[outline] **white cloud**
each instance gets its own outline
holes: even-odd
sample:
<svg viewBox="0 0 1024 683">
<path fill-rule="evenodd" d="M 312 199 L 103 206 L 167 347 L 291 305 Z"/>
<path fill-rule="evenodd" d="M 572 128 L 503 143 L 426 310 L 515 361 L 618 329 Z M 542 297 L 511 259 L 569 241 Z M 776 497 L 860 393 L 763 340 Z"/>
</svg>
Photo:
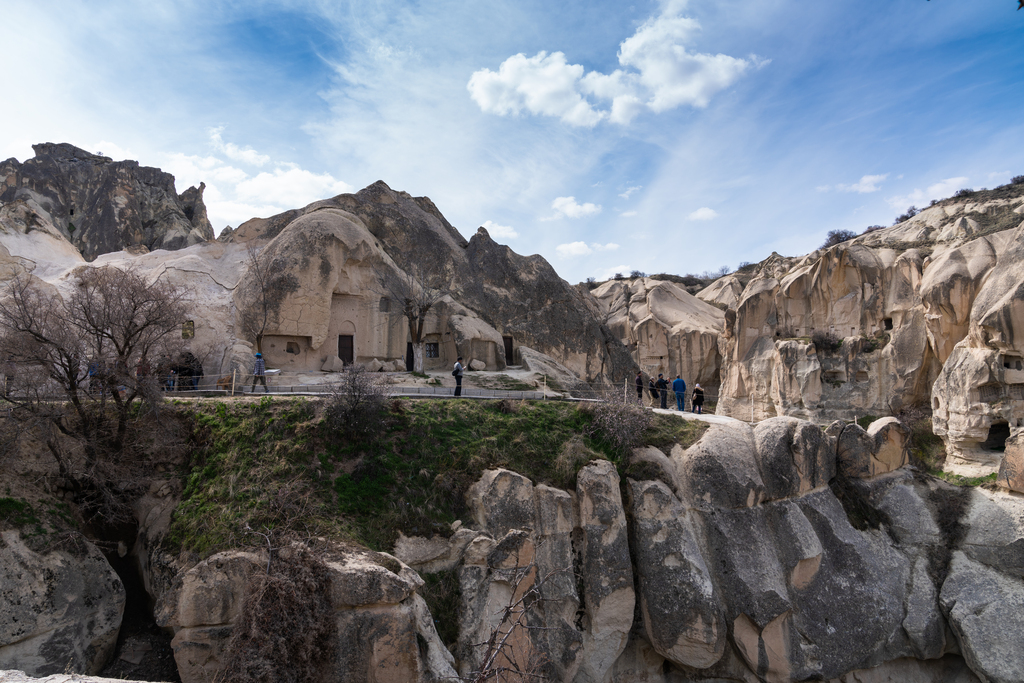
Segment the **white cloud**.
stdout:
<svg viewBox="0 0 1024 683">
<path fill-rule="evenodd" d="M 942 199 L 950 197 L 958 190 L 966 187 L 969 181 L 969 177 L 955 177 L 942 180 L 929 186 L 925 191 L 917 189 L 906 195 L 887 198 L 886 200 L 894 209 L 903 210 L 912 205 L 921 206 L 934 199 Z"/>
<path fill-rule="evenodd" d="M 233 143 L 225 143 L 222 138 L 223 127 L 213 128 L 208 131 L 211 142 L 216 149 L 232 160 L 259 167 L 263 166 L 271 160 L 269 156 L 260 154 L 250 147 L 241 148 Z"/>
<path fill-rule="evenodd" d="M 353 187 L 342 181 L 338 181 L 329 174 L 316 174 L 297 167 L 293 166 L 286 168 L 277 167 L 272 173 L 262 172 L 254 177 L 241 181 L 236 187 L 237 196 L 244 200 L 259 200 L 293 208 L 297 208 L 321 199 L 352 191 Z"/>
<path fill-rule="evenodd" d="M 558 52 L 549 54 L 543 51 L 529 58 L 520 53 L 505 60 L 495 73 L 486 68 L 473 73 L 467 86 L 473 99 L 484 112 L 501 115 L 518 114 L 524 109 L 531 113 L 558 117 L 571 125 L 593 127 L 607 114 L 596 112 L 577 90 L 577 84 L 584 71 L 583 66 L 567 64 L 564 53 Z"/>
<path fill-rule="evenodd" d="M 582 65 L 569 63 L 563 53 L 542 51 L 530 58 L 521 53 L 504 60 L 496 72 L 484 68 L 473 73 L 467 85 L 472 98 L 484 112 L 501 115 L 518 114 L 525 110 L 533 114 L 556 116 L 570 125 L 592 127 L 603 120 L 625 125 L 645 109 L 658 113 L 684 105 L 704 109 L 715 94 L 731 85 L 747 70 L 764 66 L 769 62 L 755 56 L 745 60 L 725 55 L 688 52 L 686 45 L 701 27 L 695 19 L 679 15 L 686 3 L 670 2 L 664 5 L 662 14 L 648 19 L 634 34 L 620 43 L 617 59 L 622 67 L 607 74 L 594 71 L 587 73 Z M 611 103 L 608 110 L 597 109 L 586 96 Z"/>
<path fill-rule="evenodd" d="M 551 206 L 555 211 L 554 215 L 542 220 L 551 220 L 566 217 L 574 219 L 595 215 L 599 214 L 602 210 L 602 206 L 591 203 L 578 204 L 573 196 L 559 197 L 553 201 Z"/>
<path fill-rule="evenodd" d="M 602 281 L 611 279 L 615 274 L 627 275 L 633 271 L 632 266 L 626 265 L 618 265 L 604 270 L 599 273 L 596 279 Z"/>
<path fill-rule="evenodd" d="M 628 200 L 631 195 L 638 190 L 642 189 L 642 186 L 632 186 L 628 188 L 623 192 L 618 195 L 618 196 Z"/>
<path fill-rule="evenodd" d="M 484 227 L 492 238 L 501 239 L 514 239 L 519 236 L 515 229 L 509 226 L 505 226 L 497 224 L 489 220 L 488 220 L 483 223 L 482 227 Z"/>
<path fill-rule="evenodd" d="M 688 220 L 699 221 L 705 221 L 714 219 L 720 214 L 708 207 L 703 207 L 691 212 L 688 216 Z"/>
<path fill-rule="evenodd" d="M 604 244 L 594 243 L 589 245 L 581 241 L 564 244 L 556 246 L 556 251 L 561 258 L 568 258 L 589 255 L 595 252 L 602 251 L 613 251 L 618 249 L 620 245 L 613 243 Z"/>
<path fill-rule="evenodd" d="M 632 211 L 626 211 L 621 213 L 620 216 L 623 217 L 631 217 L 636 216 L 638 212 L 634 210 L 630 210 Z"/>
<path fill-rule="evenodd" d="M 880 175 L 864 175 L 857 183 L 848 185 L 842 184 L 837 184 L 835 189 L 845 192 L 868 193 L 878 191 L 880 188 L 879 183 L 887 179 L 889 174 L 884 174 Z"/>
</svg>

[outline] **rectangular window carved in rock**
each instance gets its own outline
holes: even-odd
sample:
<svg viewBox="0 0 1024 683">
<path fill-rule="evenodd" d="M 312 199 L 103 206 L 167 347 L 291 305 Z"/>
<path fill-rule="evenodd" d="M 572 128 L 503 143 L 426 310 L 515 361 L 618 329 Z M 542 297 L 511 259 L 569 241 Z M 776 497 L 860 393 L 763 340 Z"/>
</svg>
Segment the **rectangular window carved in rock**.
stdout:
<svg viewBox="0 0 1024 683">
<path fill-rule="evenodd" d="M 425 344 L 425 358 L 439 358 L 439 343 L 431 343 L 429 342 Z"/>
</svg>

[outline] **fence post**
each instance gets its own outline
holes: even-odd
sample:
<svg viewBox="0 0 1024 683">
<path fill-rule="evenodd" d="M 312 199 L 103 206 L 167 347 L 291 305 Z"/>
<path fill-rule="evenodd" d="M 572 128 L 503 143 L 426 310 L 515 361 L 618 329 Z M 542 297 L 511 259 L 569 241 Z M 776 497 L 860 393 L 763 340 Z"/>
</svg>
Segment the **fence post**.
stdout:
<svg viewBox="0 0 1024 683">
<path fill-rule="evenodd" d="M 235 395 L 236 378 L 237 372 L 237 368 L 233 368 L 232 377 L 231 396 Z"/>
<path fill-rule="evenodd" d="M 542 400 L 546 400 L 546 382 L 547 378 L 545 373 L 543 376 L 544 380 L 544 386 L 543 384 L 544 391 L 542 396 Z"/>
</svg>

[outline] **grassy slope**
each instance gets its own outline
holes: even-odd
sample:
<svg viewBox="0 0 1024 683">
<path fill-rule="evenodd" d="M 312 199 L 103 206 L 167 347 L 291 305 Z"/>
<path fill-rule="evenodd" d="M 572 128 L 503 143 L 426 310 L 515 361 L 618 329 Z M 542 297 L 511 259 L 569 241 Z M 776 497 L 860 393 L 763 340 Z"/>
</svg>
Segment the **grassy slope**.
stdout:
<svg viewBox="0 0 1024 683">
<path fill-rule="evenodd" d="M 206 553 L 234 545 L 250 545 L 258 539 L 245 532 L 245 526 L 274 535 L 325 536 L 350 540 L 378 550 L 390 550 L 400 530 L 410 535 L 449 534 L 451 522 L 465 516 L 464 493 L 486 468 L 505 467 L 539 482 L 565 488 L 574 487 L 577 470 L 595 457 L 610 459 L 626 475 L 622 454 L 591 427 L 592 417 L 585 406 L 556 402 L 464 401 L 391 401 L 378 434 L 356 441 L 326 430 L 316 413 L 315 403 L 304 399 L 264 399 L 260 401 L 204 403 L 181 409 L 193 411 L 200 444 L 185 471 L 185 490 L 173 523 L 171 541 L 189 551 Z M 677 442 L 687 445 L 697 440 L 707 425 L 655 414 L 643 441 L 665 447 Z"/>
</svg>

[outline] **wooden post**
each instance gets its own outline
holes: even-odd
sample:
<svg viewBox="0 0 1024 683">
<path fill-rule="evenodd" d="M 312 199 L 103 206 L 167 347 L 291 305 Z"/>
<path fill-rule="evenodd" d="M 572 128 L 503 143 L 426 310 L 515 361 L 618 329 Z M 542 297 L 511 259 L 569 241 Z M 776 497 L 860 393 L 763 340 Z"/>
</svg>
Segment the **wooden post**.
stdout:
<svg viewBox="0 0 1024 683">
<path fill-rule="evenodd" d="M 232 377 L 232 381 L 231 396 L 235 395 L 236 378 L 237 372 L 237 368 L 233 369 Z"/>
<path fill-rule="evenodd" d="M 545 373 L 543 376 L 544 380 L 542 399 L 542 400 L 546 400 L 546 382 L 547 378 Z"/>
</svg>

